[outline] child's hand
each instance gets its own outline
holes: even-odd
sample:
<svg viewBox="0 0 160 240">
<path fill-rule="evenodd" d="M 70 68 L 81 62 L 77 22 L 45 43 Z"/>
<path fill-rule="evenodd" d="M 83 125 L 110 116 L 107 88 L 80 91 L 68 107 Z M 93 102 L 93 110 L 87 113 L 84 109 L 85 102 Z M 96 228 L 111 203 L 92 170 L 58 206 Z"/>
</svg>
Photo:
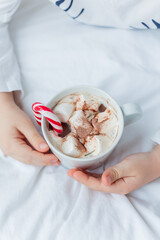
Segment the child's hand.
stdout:
<svg viewBox="0 0 160 240">
<path fill-rule="evenodd" d="M 160 177 L 160 146 L 157 145 L 153 151 L 145 153 L 139 153 L 131 155 L 126 158 L 120 163 L 105 170 L 102 176 L 88 173 L 85 171 L 81 171 L 77 169 L 72 169 L 68 171 L 68 175 L 72 177 L 81 183 L 94 190 L 110 193 L 127 194 L 159 177 Z"/>
<path fill-rule="evenodd" d="M 59 160 L 52 154 L 48 153 L 49 147 L 44 140 L 39 134 L 35 128 L 33 124 L 29 118 L 14 102 L 13 98 L 12 93 L 0 93 L 0 147 L 5 155 L 8 155 L 18 160 L 27 164 L 37 165 L 41 166 L 58 165 L 60 164 Z M 26 143 L 29 142 L 31 146 Z"/>
</svg>

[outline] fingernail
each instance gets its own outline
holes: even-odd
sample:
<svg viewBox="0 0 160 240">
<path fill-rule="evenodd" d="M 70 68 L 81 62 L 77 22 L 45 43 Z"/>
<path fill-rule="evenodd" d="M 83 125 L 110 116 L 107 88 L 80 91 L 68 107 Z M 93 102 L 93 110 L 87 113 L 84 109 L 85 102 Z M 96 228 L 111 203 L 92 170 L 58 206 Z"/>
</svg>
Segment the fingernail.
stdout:
<svg viewBox="0 0 160 240">
<path fill-rule="evenodd" d="M 42 143 L 38 146 L 42 149 L 44 149 L 48 147 L 49 146 L 45 143 Z"/>
<path fill-rule="evenodd" d="M 68 171 L 67 174 L 69 177 L 72 177 L 71 173 Z"/>
<path fill-rule="evenodd" d="M 107 182 L 110 186 L 112 181 L 110 176 L 107 176 Z"/>
<path fill-rule="evenodd" d="M 73 177 L 77 180 L 79 180 L 79 178 L 76 173 L 76 171 L 73 175 Z"/>
</svg>

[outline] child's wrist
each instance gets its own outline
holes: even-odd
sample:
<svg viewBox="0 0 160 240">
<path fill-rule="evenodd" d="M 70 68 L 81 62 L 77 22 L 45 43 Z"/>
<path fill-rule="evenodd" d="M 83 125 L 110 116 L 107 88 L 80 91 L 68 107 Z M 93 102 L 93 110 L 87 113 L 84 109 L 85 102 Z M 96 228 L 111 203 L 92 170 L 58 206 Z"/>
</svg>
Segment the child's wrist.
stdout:
<svg viewBox="0 0 160 240">
<path fill-rule="evenodd" d="M 0 108 L 6 107 L 9 106 L 13 104 L 15 104 L 13 94 L 12 92 L 0 92 Z"/>
</svg>

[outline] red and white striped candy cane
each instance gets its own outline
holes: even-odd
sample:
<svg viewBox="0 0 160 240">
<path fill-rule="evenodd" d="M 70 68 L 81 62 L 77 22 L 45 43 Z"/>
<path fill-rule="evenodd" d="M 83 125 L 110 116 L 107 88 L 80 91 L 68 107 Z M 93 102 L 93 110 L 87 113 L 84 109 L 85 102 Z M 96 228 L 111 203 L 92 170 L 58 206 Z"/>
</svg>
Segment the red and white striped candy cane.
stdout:
<svg viewBox="0 0 160 240">
<path fill-rule="evenodd" d="M 58 134 L 63 132 L 63 129 L 61 123 L 59 119 L 53 111 L 41 103 L 39 102 L 35 102 L 32 106 L 33 113 L 36 120 L 39 125 L 41 126 L 41 122 L 42 116 L 43 115 L 51 125 L 55 131 L 57 134 L 58 132 Z"/>
</svg>

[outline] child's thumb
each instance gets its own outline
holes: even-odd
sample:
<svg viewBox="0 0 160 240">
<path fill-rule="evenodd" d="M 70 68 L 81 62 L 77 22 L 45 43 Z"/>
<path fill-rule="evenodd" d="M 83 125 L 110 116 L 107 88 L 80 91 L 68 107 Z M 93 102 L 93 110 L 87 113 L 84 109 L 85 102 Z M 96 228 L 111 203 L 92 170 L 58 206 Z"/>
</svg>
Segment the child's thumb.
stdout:
<svg viewBox="0 0 160 240">
<path fill-rule="evenodd" d="M 24 127 L 26 128 L 21 129 L 21 131 L 25 136 L 31 145 L 37 150 L 41 152 L 47 152 L 49 150 L 49 146 L 48 145 L 42 137 L 38 132 L 34 126 L 32 122 L 27 122 L 26 126 Z"/>
<path fill-rule="evenodd" d="M 102 183 L 107 186 L 110 185 L 119 179 L 123 177 L 124 177 L 124 168 L 123 163 L 120 163 L 118 164 L 107 169 L 106 169 L 102 175 Z"/>
</svg>

